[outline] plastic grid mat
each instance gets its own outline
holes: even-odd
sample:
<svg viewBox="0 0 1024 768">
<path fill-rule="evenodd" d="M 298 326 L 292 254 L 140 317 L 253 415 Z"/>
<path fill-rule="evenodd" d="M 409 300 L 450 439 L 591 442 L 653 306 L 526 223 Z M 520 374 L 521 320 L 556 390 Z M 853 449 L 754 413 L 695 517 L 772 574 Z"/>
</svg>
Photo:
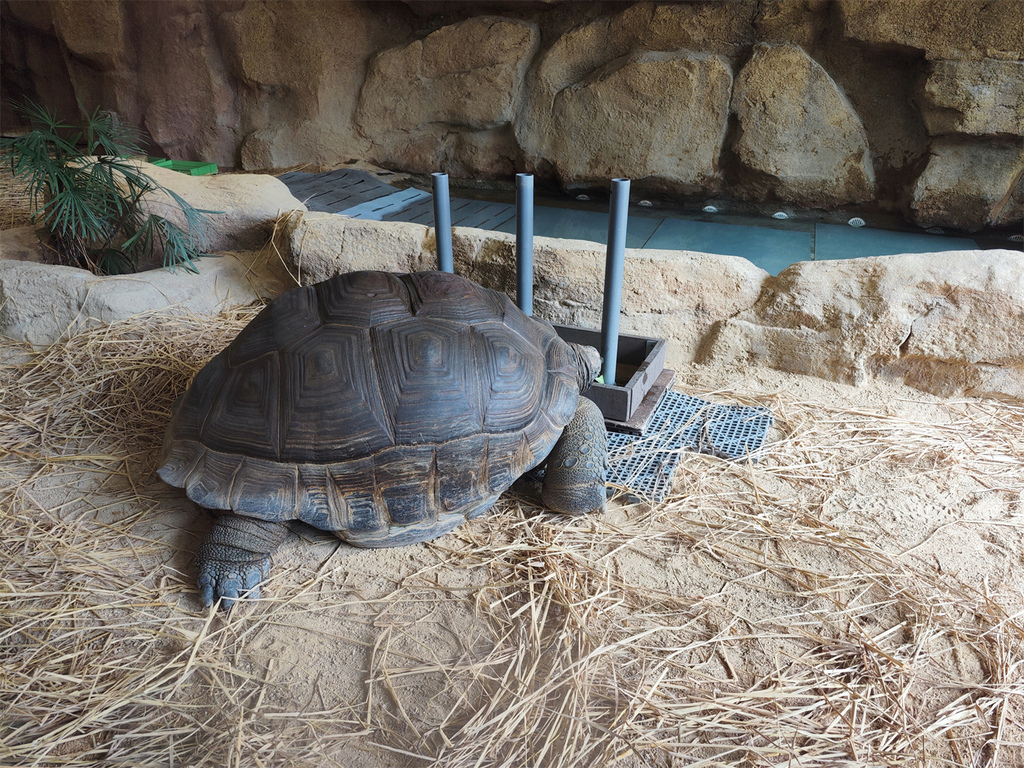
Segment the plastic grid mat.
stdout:
<svg viewBox="0 0 1024 768">
<path fill-rule="evenodd" d="M 662 500 L 670 488 L 672 476 L 683 450 L 695 450 L 727 459 L 756 461 L 773 420 L 771 412 L 764 408 L 715 404 L 679 392 L 669 391 L 655 412 L 644 435 L 640 436 L 613 432 L 608 433 L 609 457 L 608 482 L 628 488 L 632 496 L 654 501 Z"/>
</svg>

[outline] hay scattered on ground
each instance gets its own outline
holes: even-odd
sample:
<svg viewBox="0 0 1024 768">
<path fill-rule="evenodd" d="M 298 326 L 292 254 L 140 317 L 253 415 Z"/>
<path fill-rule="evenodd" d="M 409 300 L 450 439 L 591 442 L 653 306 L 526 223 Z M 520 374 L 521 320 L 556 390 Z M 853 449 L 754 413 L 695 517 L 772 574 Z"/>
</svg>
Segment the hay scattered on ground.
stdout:
<svg viewBox="0 0 1024 768">
<path fill-rule="evenodd" d="M 1024 766 L 1024 576 L 1024 408 L 984 401 L 948 402 L 922 397 L 873 403 L 858 393 L 771 374 L 766 386 L 725 389 L 712 370 L 697 395 L 771 407 L 778 427 L 759 465 L 736 464 L 684 453 L 671 497 L 659 504 L 616 502 L 603 517 L 571 521 L 540 513 L 520 499 L 504 499 L 493 514 L 429 545 L 384 551 L 354 551 L 305 528 L 279 552 L 266 599 L 225 616 L 204 611 L 195 596 L 190 555 L 209 521 L 152 475 L 170 405 L 196 370 L 253 316 L 250 309 L 216 319 L 146 316 L 78 335 L 39 354 L 9 342 L 0 351 L 0 662 L 0 765 L 147 765 L 537 766 Z"/>
<path fill-rule="evenodd" d="M 0 230 L 32 225 L 32 212 L 31 201 L 26 184 L 21 180 L 15 178 L 8 168 L 0 167 Z"/>
</svg>

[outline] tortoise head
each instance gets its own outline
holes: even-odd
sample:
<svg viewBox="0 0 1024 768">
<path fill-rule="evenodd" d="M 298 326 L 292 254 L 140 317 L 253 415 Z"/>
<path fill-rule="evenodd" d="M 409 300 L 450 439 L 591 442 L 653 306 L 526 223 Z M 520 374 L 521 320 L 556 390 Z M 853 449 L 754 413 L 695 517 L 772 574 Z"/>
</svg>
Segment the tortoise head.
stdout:
<svg viewBox="0 0 1024 768">
<path fill-rule="evenodd" d="M 596 349 L 590 346 L 571 343 L 570 345 L 576 358 L 577 364 L 577 382 L 581 393 L 587 390 L 600 374 L 602 366 L 602 358 Z"/>
</svg>

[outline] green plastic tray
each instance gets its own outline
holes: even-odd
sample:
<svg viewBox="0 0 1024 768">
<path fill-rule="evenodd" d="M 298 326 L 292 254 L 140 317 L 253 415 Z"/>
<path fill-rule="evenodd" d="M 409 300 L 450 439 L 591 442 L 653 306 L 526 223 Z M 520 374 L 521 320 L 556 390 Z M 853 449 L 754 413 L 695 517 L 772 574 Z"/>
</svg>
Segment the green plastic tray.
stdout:
<svg viewBox="0 0 1024 768">
<path fill-rule="evenodd" d="M 147 161 L 155 165 L 193 176 L 217 174 L 218 170 L 217 164 L 213 163 L 198 161 L 170 160 L 172 159 L 149 157 Z"/>
</svg>

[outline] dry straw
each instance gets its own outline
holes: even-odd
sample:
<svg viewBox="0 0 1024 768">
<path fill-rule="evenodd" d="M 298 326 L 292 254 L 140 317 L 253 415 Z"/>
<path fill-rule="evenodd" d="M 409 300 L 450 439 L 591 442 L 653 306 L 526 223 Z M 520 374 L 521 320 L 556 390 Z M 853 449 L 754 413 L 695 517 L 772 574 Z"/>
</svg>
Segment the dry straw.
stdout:
<svg viewBox="0 0 1024 768">
<path fill-rule="evenodd" d="M 27 186 L 23 181 L 15 178 L 8 168 L 0 167 L 0 230 L 2 230 L 31 225 L 32 208 Z"/>
<path fill-rule="evenodd" d="M 502 501 L 493 515 L 407 553 L 346 553 L 304 530 L 306 540 L 281 553 L 266 599 L 225 616 L 202 611 L 194 595 L 189 557 L 203 519 L 151 475 L 170 406 L 194 372 L 252 317 L 254 309 L 214 318 L 145 316 L 82 333 L 39 353 L 8 342 L 0 351 L 0 520 L 0 764 L 26 766 L 547 766 L 558 768 L 593 766 L 1024 766 L 1024 629 L 1021 596 L 985 579 L 972 581 L 941 571 L 928 547 L 951 528 L 985 532 L 1018 571 L 1021 565 L 1024 409 L 979 400 L 935 405 L 926 420 L 775 394 L 722 391 L 705 395 L 772 407 L 779 430 L 763 461 L 754 467 L 685 453 L 670 497 L 660 505 L 616 503 L 604 518 L 560 521 L 513 497 Z M 870 510 L 860 515 L 867 480 L 912 494 L 970 485 L 1003 504 L 1006 514 L 984 518 L 964 511 L 906 543 Z"/>
</svg>

